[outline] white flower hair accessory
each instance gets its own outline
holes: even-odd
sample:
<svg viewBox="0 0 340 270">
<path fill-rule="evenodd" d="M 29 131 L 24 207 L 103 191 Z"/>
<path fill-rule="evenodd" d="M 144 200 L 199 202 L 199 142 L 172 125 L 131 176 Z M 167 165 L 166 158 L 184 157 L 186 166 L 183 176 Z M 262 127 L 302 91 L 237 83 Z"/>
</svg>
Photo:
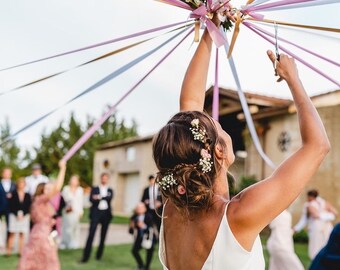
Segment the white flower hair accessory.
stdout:
<svg viewBox="0 0 340 270">
<path fill-rule="evenodd" d="M 177 181 L 174 179 L 173 174 L 174 173 L 169 173 L 167 174 L 161 178 L 158 182 L 159 186 L 164 190 L 168 189 L 169 188 L 174 185 L 178 185 Z"/>
<path fill-rule="evenodd" d="M 192 128 L 190 128 L 190 130 L 194 136 L 194 140 L 197 140 L 202 142 L 203 143 L 207 142 L 206 141 L 206 133 L 205 129 L 201 129 L 199 126 L 199 119 L 196 118 L 191 121 L 191 124 Z"/>
<path fill-rule="evenodd" d="M 199 123 L 199 119 L 196 118 L 191 121 L 191 125 L 192 127 L 190 129 L 194 137 L 194 140 L 198 140 L 204 144 L 206 144 L 207 140 L 207 136 L 206 131 L 205 129 L 200 127 Z M 201 157 L 199 160 L 199 164 L 202 168 L 202 171 L 205 173 L 210 172 L 212 168 L 213 162 L 211 162 L 211 156 L 208 150 L 209 149 L 203 148 L 200 153 Z"/>
<path fill-rule="evenodd" d="M 211 162 L 211 156 L 208 151 L 209 150 L 203 149 L 201 149 L 201 157 L 199 161 L 199 165 L 202 166 L 202 171 L 205 173 L 210 172 L 213 164 L 213 162 Z"/>
</svg>

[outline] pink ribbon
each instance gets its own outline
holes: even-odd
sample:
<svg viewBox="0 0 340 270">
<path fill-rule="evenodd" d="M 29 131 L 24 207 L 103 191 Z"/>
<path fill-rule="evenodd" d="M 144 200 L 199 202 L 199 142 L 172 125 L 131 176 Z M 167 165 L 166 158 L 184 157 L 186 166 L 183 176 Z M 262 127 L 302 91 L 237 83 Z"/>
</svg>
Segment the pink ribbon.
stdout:
<svg viewBox="0 0 340 270">
<path fill-rule="evenodd" d="M 191 31 L 174 46 L 159 62 L 140 79 L 134 86 L 117 101 L 114 105 L 110 106 L 109 110 L 103 114 L 101 118 L 90 127 L 82 136 L 70 149 L 64 156 L 61 160 L 68 161 L 82 146 L 100 127 L 114 112 L 119 104 L 130 94 L 157 68 L 183 41 L 195 30 L 192 27 Z"/>
<path fill-rule="evenodd" d="M 216 26 L 206 15 L 210 12 L 206 6 L 205 5 L 201 5 L 200 7 L 196 9 L 190 14 L 190 18 L 198 19 L 204 24 L 205 24 L 210 35 L 216 46 L 217 47 L 221 47 L 227 42 Z"/>
<path fill-rule="evenodd" d="M 219 85 L 218 74 L 218 48 L 216 48 L 216 52 L 215 71 L 215 79 L 213 93 L 212 112 L 212 116 L 217 122 L 219 119 L 219 88 L 218 83 Z"/>
<path fill-rule="evenodd" d="M 294 58 L 317 73 L 335 84 L 339 87 L 340 87 L 340 82 L 339 82 L 334 79 L 330 77 L 325 73 L 318 69 L 301 58 L 295 54 L 290 51 L 286 49 L 281 46 L 279 46 L 280 49 Z M 251 26 L 248 22 L 244 22 L 243 24 L 251 30 L 266 40 L 274 45 L 275 45 L 275 42 L 271 40 L 266 36 L 262 33 Z"/>
<path fill-rule="evenodd" d="M 268 9 L 273 7 L 290 5 L 292 4 L 296 4 L 306 2 L 316 1 L 314 0 L 282 0 L 280 1 L 279 1 L 271 3 L 261 5 L 249 7 L 247 9 L 247 7 L 243 10 L 242 11 L 246 13 L 253 12 L 251 11 L 263 10 Z"/>
<path fill-rule="evenodd" d="M 278 37 L 278 40 L 285 42 L 298 48 L 321 59 L 334 65 L 338 67 L 340 67 L 340 63 L 339 63 L 319 54 L 312 51 L 301 46 L 297 44 L 287 40 L 283 38 Z M 249 26 L 250 26 L 259 31 L 265 34 L 274 38 L 275 38 L 275 35 L 255 25 L 251 23 L 247 22 Z"/>
<path fill-rule="evenodd" d="M 202 5 L 196 9 L 194 9 L 187 4 L 179 0 L 161 0 L 159 1 L 164 2 L 182 8 L 193 11 L 190 15 L 190 18 L 198 19 L 199 20 L 204 24 L 205 24 L 210 35 L 216 46 L 217 47 L 223 46 L 227 42 L 216 26 L 206 15 L 209 13 L 214 13 L 220 8 L 221 8 L 229 2 L 229 0 L 225 0 L 223 4 L 213 5 L 212 1 L 211 0 L 207 1 L 207 7 L 206 5 Z"/>
</svg>

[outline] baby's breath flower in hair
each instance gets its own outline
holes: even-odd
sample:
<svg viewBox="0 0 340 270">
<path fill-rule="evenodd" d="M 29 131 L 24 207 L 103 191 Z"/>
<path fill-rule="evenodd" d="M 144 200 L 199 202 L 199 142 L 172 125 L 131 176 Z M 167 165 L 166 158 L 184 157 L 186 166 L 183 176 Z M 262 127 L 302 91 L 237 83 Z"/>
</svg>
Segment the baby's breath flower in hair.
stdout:
<svg viewBox="0 0 340 270">
<path fill-rule="evenodd" d="M 199 125 L 199 119 L 196 118 L 191 121 L 191 125 L 192 127 L 190 129 L 194 137 L 194 140 L 198 140 L 204 144 L 206 144 L 207 140 L 207 137 L 206 130 Z M 199 160 L 199 164 L 202 168 L 202 171 L 205 173 L 210 172 L 212 168 L 213 162 L 211 162 L 211 156 L 208 150 L 209 149 L 203 148 L 200 153 L 201 157 Z M 206 145 L 203 147 L 207 147 Z"/>
<path fill-rule="evenodd" d="M 209 153 L 206 149 L 201 149 L 201 157 L 199 161 L 199 165 L 202 166 L 202 171 L 205 173 L 210 172 L 213 164 L 213 162 L 211 162 L 211 155 Z"/>
<path fill-rule="evenodd" d="M 204 128 L 202 130 L 199 126 L 199 119 L 196 118 L 191 121 L 191 124 L 192 128 L 190 128 L 191 131 L 194 136 L 194 140 L 197 140 L 202 142 L 203 143 L 207 142 L 206 141 L 206 132 Z"/>
<path fill-rule="evenodd" d="M 174 179 L 173 174 L 174 173 L 168 173 L 162 177 L 158 182 L 159 186 L 164 190 L 165 190 L 169 188 L 174 185 L 178 185 L 177 181 Z"/>
</svg>

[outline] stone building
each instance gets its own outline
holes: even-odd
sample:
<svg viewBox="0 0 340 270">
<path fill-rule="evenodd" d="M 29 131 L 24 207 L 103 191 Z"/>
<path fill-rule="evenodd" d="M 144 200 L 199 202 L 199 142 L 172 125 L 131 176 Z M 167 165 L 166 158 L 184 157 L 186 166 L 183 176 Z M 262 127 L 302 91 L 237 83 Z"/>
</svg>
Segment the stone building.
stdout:
<svg viewBox="0 0 340 270">
<path fill-rule="evenodd" d="M 114 202 L 115 212 L 123 214 L 129 214 L 134 205 L 140 200 L 142 190 L 147 184 L 148 175 L 157 172 L 152 157 L 152 136 L 137 138 L 102 145 L 95 154 L 94 169 L 95 183 L 99 178 L 99 174 L 105 170 L 111 173 L 111 184 L 117 192 Z M 292 101 L 287 99 L 281 99 L 256 94 L 246 93 L 246 97 L 263 149 L 273 162 L 277 165 L 301 145 L 296 112 Z M 312 97 L 313 102 L 320 113 L 330 139 L 333 148 L 302 195 L 292 204 L 291 209 L 295 221 L 300 216 L 302 205 L 305 200 L 305 191 L 311 188 L 318 189 L 322 197 L 328 200 L 340 210 L 340 171 L 336 169 L 340 164 L 340 142 L 338 138 L 340 134 L 340 90 Z M 243 176 L 249 176 L 253 175 L 259 180 L 269 176 L 273 170 L 260 157 L 253 144 L 246 125 L 237 92 L 220 88 L 220 106 L 219 113 L 221 126 L 232 136 L 234 150 L 236 154 L 236 160 L 231 170 L 237 181 Z M 212 87 L 207 92 L 205 109 L 209 114 L 211 111 Z"/>
</svg>

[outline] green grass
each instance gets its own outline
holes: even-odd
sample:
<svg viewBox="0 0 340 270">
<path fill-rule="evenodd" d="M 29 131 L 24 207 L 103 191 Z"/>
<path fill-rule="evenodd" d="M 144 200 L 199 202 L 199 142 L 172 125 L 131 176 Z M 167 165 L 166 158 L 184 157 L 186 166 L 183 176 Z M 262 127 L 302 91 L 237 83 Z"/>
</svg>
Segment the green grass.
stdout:
<svg viewBox="0 0 340 270">
<path fill-rule="evenodd" d="M 62 270 L 94 270 L 98 269 L 103 270 L 131 270 L 135 269 L 136 265 L 135 261 L 131 253 L 131 244 L 123 244 L 125 245 L 110 246 L 106 246 L 103 257 L 101 261 L 98 261 L 94 259 L 96 248 L 92 249 L 92 256 L 87 264 L 83 264 L 77 263 L 81 258 L 82 254 L 82 250 L 63 250 L 59 251 L 59 257 L 61 262 Z M 17 256 L 13 256 L 6 258 L 0 255 L 0 269 L 7 270 L 12 270 L 16 269 L 18 258 Z M 158 250 L 156 247 L 154 254 L 154 256 L 151 268 L 153 270 L 160 270 L 161 266 L 158 260 Z M 141 254 L 144 260 L 145 257 L 145 253 L 142 249 Z"/>
<path fill-rule="evenodd" d="M 121 216 L 114 216 L 114 217 L 111 222 L 111 223 L 116 224 L 128 224 L 129 222 L 129 217 Z M 89 223 L 89 208 L 85 208 L 84 210 L 84 214 L 81 219 L 80 222 L 83 223 Z"/>
<path fill-rule="evenodd" d="M 125 245 L 106 246 L 103 257 L 101 261 L 96 261 L 94 258 L 96 247 L 92 251 L 92 256 L 88 263 L 84 264 L 79 264 L 78 262 L 81 258 L 82 254 L 82 250 L 63 250 L 59 251 L 59 256 L 63 270 L 113 270 L 131 270 L 135 269 L 136 265 L 135 261 L 131 253 L 131 244 L 123 244 Z M 310 263 L 307 253 L 307 244 L 296 243 L 294 249 L 307 270 Z M 14 256 L 7 258 L 0 256 L 0 269 L 8 270 L 12 270 L 16 269 L 18 257 Z M 156 246 L 151 270 L 158 270 L 162 269 L 158 259 L 158 249 Z M 264 253 L 267 266 L 268 264 L 268 253 L 266 249 L 264 249 Z M 141 251 L 143 259 L 145 258 L 145 252 Z"/>
</svg>

